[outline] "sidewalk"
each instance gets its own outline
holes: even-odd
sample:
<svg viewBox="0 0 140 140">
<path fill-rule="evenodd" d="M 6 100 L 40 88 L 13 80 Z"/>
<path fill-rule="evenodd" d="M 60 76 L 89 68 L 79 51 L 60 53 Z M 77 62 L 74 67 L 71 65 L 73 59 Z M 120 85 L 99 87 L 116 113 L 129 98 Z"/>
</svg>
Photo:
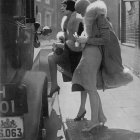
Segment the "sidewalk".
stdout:
<svg viewBox="0 0 140 140">
<path fill-rule="evenodd" d="M 130 140 L 128 139 L 135 140 L 140 140 L 140 89 L 140 79 L 133 74 L 134 81 L 129 84 L 126 86 L 114 89 L 106 90 L 105 92 L 101 91 L 99 91 L 103 107 L 104 112 L 107 118 L 107 122 L 106 125 L 109 128 L 105 134 L 102 138 L 102 139 L 109 140 Z M 62 80 L 61 74 L 59 72 L 58 75 L 59 84 L 61 88 L 59 98 L 60 102 L 60 106 L 63 119 L 63 122 L 66 122 L 67 119 L 73 119 L 77 114 L 79 108 L 80 102 L 80 93 L 78 92 L 71 92 L 71 83 L 64 83 Z M 90 111 L 89 98 L 87 101 L 86 107 L 87 113 L 85 117 L 86 118 L 90 121 Z M 82 140 L 82 138 L 78 138 L 78 133 L 76 139 L 70 139 L 73 140 Z M 99 136 L 97 140 L 101 140 L 101 136 Z M 109 137 L 105 139 L 106 136 Z"/>
<path fill-rule="evenodd" d="M 140 52 L 140 49 L 137 49 L 140 47 L 133 47 L 127 46 L 122 44 L 121 47 L 121 52 L 123 63 L 124 64 L 128 67 L 140 78 L 140 64 L 139 66 L 140 60 L 140 54 L 139 56 Z"/>
<path fill-rule="evenodd" d="M 107 121 L 106 126 L 108 126 L 108 129 L 101 134 L 101 133 L 97 136 L 93 138 L 93 136 L 84 138 L 81 135 L 81 131 L 74 130 L 75 136 L 71 136 L 71 131 L 70 129 L 65 127 L 66 132 L 68 129 L 70 140 L 88 140 L 92 139 L 101 140 L 140 140 L 140 108 L 139 110 L 140 104 L 140 80 L 137 76 L 132 73 L 134 79 L 131 83 L 126 86 L 114 89 L 106 90 L 105 92 L 101 91 L 99 91 L 99 95 L 100 95 L 103 107 L 104 112 L 107 118 Z M 64 83 L 62 80 L 62 76 L 58 71 L 58 81 L 61 88 L 59 98 L 60 107 L 63 121 L 65 123 L 67 123 L 67 120 L 71 120 L 76 117 L 79 108 L 80 102 L 80 93 L 78 92 L 71 92 L 71 83 Z M 87 118 L 87 120 L 90 120 L 90 110 L 89 99 L 87 99 L 86 109 L 87 111 L 85 118 Z M 43 47 L 44 49 L 49 47 Z M 79 129 L 81 128 L 76 128 Z"/>
</svg>

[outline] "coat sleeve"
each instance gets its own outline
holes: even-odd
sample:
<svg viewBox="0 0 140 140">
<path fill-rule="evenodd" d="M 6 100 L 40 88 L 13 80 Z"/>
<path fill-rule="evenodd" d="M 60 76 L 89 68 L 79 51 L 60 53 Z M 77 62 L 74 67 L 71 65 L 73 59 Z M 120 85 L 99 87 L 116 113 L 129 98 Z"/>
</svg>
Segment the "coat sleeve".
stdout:
<svg viewBox="0 0 140 140">
<path fill-rule="evenodd" d="M 104 16 L 100 15 L 97 19 L 97 26 L 99 31 L 99 35 L 98 35 L 95 37 L 89 37 L 87 40 L 87 44 L 96 45 L 105 45 L 107 41 L 108 42 L 110 39 L 110 31 L 109 26 L 107 20 Z"/>
</svg>

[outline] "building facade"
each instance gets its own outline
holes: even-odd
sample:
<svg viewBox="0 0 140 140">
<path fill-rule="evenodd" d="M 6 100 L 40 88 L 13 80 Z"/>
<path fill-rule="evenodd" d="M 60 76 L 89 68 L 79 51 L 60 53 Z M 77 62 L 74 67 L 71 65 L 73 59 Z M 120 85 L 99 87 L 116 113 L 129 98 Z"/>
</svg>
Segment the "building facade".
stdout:
<svg viewBox="0 0 140 140">
<path fill-rule="evenodd" d="M 37 21 L 40 22 L 41 26 L 45 26 L 46 25 L 52 27 L 53 31 L 52 37 L 54 38 L 56 33 L 60 30 L 61 30 L 60 26 L 62 17 L 62 14 L 60 9 L 61 7 L 61 2 L 64 0 L 36 0 L 37 17 Z M 119 4 L 120 4 L 118 0 L 113 0 L 113 3 L 112 0 L 103 0 L 106 2 L 108 9 L 108 16 L 109 16 L 112 23 L 115 31 L 119 38 L 120 36 L 120 22 L 119 18 L 120 20 L 119 14 L 120 16 Z M 90 0 L 92 2 L 96 0 Z"/>
<path fill-rule="evenodd" d="M 61 12 L 60 9 L 60 0 L 36 0 L 36 21 L 39 22 L 42 27 L 47 26 L 51 27 L 53 31 L 50 37 L 48 38 L 53 39 L 54 39 L 56 34 L 60 29 Z"/>
<path fill-rule="evenodd" d="M 108 11 L 108 17 L 109 17 L 115 31 L 115 32 L 119 39 L 122 45 L 121 50 L 122 48 L 122 51 L 123 63 L 137 72 L 140 73 L 140 1 L 138 0 L 104 0 L 107 5 Z M 42 27 L 43 26 L 49 26 L 53 29 L 53 33 L 51 37 L 49 37 L 55 39 L 56 33 L 61 30 L 60 23 L 61 25 L 62 14 L 60 10 L 61 6 L 61 1 L 63 0 L 36 0 L 37 11 L 37 21 L 39 21 Z M 96 0 L 90 0 L 92 2 Z"/>
<path fill-rule="evenodd" d="M 124 45 L 122 46 L 123 60 L 124 60 L 126 65 L 132 69 L 139 75 L 140 75 L 140 1 L 138 0 L 120 0 L 120 8 L 121 14 L 120 21 L 121 31 L 121 43 Z"/>
</svg>

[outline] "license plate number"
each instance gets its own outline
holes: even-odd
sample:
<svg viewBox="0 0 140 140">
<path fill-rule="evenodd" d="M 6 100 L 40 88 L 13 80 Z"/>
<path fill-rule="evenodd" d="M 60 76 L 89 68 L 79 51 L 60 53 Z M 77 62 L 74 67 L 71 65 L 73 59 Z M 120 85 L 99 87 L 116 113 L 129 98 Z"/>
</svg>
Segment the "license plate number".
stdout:
<svg viewBox="0 0 140 140">
<path fill-rule="evenodd" d="M 0 139 L 14 139 L 19 138 L 17 139 L 22 138 L 23 138 L 24 132 L 23 122 L 23 118 L 21 117 L 0 117 Z"/>
</svg>

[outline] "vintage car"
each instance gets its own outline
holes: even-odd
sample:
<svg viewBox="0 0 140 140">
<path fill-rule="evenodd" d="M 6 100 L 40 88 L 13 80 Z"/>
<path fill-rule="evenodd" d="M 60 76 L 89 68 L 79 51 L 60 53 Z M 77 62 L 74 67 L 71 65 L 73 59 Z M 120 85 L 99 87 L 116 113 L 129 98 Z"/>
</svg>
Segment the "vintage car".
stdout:
<svg viewBox="0 0 140 140">
<path fill-rule="evenodd" d="M 20 139 L 28 140 L 43 139 L 45 136 L 44 119 L 49 118 L 48 99 L 47 97 L 48 93 L 48 80 L 47 76 L 45 72 L 32 70 L 34 54 L 34 47 L 38 48 L 40 44 L 38 40 L 38 35 L 40 34 L 47 35 L 51 32 L 51 28 L 44 28 L 38 33 L 39 24 L 35 22 L 35 8 L 34 0 L 0 0 L 0 11 L 1 9 L 0 16 L 0 140 L 6 140 L 13 139 L 11 140 Z"/>
</svg>

